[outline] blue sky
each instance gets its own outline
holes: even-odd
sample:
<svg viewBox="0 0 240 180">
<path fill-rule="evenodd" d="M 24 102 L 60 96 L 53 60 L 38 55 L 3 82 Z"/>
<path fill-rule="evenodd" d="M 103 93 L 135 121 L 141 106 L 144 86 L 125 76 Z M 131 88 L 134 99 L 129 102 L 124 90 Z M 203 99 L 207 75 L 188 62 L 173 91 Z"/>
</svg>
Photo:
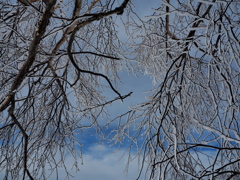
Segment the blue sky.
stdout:
<svg viewBox="0 0 240 180">
<path fill-rule="evenodd" d="M 72 171 L 76 178 L 72 179 L 85 179 L 89 180 L 93 179 L 104 180 L 132 180 L 137 178 L 139 168 L 137 159 L 131 162 L 127 172 L 126 166 L 127 164 L 128 154 L 124 154 L 124 144 L 121 149 L 117 151 L 117 146 L 111 146 L 106 142 L 100 142 L 95 133 L 94 129 L 89 129 L 89 131 L 85 131 L 85 134 L 80 134 L 80 138 L 83 143 L 83 165 L 79 165 L 80 171 L 76 173 Z M 109 106 L 109 116 L 113 118 L 129 110 L 129 106 L 145 101 L 145 95 L 147 95 L 147 91 L 151 88 L 152 83 L 150 78 L 143 76 L 136 77 L 132 74 L 128 75 L 124 72 L 119 74 L 122 78 L 123 84 L 118 86 L 122 94 L 126 94 L 130 92 L 134 92 L 131 96 L 124 100 L 124 102 L 118 101 Z M 114 128 L 117 124 L 113 123 L 110 127 Z M 69 168 L 71 165 L 71 158 L 69 158 Z M 117 96 L 112 93 L 109 95 L 114 97 Z M 81 161 L 79 158 L 79 162 Z M 131 155 L 134 156 L 134 154 Z"/>
</svg>

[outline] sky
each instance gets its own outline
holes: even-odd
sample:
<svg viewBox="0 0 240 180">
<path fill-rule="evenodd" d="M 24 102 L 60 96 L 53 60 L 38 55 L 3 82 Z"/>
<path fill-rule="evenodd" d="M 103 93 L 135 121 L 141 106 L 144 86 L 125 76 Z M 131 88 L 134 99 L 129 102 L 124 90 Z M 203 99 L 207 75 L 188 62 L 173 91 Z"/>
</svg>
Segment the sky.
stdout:
<svg viewBox="0 0 240 180">
<path fill-rule="evenodd" d="M 138 174 L 138 161 L 136 160 L 132 161 L 129 166 L 127 171 L 126 167 L 127 161 L 127 156 L 122 156 L 124 153 L 123 149 L 113 153 L 112 150 L 115 148 L 111 148 L 104 145 L 93 145 L 88 147 L 88 152 L 83 154 L 83 163 L 81 166 L 81 162 L 80 164 L 79 167 L 80 171 L 76 172 L 75 170 L 71 170 L 73 159 L 70 157 L 66 158 L 66 162 L 69 172 L 74 176 L 69 179 L 86 180 L 135 180 Z M 60 180 L 66 179 L 65 178 L 66 174 L 65 176 L 64 169 L 59 169 L 60 175 L 59 173 Z M 57 176 L 53 176 L 52 175 L 51 180 L 55 180 Z M 80 162 L 82 161 L 80 158 L 79 161 Z"/>
<path fill-rule="evenodd" d="M 138 159 L 132 161 L 127 170 L 126 168 L 128 157 L 126 153 L 124 156 L 124 145 L 117 152 L 117 146 L 111 146 L 106 142 L 100 142 L 99 144 L 99 139 L 96 137 L 93 129 L 90 129 L 91 132 L 86 132 L 81 138 L 83 145 L 83 165 L 79 165 L 80 171 L 76 173 L 73 170 L 72 172 L 75 177 L 70 179 L 93 180 L 97 179 L 100 180 L 133 180 L 137 178 L 139 170 Z M 124 102 L 119 101 L 112 104 L 109 108 L 109 113 L 113 118 L 120 114 L 129 110 L 129 106 L 143 102 L 145 99 L 145 95 L 148 95 L 147 91 L 150 90 L 152 83 L 151 78 L 143 76 L 136 77 L 132 74 L 128 75 L 125 73 L 120 73 L 120 78 L 122 75 L 123 83 L 121 87 L 119 84 L 120 92 L 123 94 L 127 94 L 130 92 L 134 92 L 131 96 L 124 100 Z M 69 157 L 69 167 L 71 167 L 71 161 Z M 114 129 L 114 123 L 112 126 Z M 64 177 L 63 175 L 59 177 Z M 138 179 L 142 180 L 143 178 Z M 79 162 L 81 161 L 79 158 Z M 131 155 L 134 156 L 134 154 Z"/>
</svg>

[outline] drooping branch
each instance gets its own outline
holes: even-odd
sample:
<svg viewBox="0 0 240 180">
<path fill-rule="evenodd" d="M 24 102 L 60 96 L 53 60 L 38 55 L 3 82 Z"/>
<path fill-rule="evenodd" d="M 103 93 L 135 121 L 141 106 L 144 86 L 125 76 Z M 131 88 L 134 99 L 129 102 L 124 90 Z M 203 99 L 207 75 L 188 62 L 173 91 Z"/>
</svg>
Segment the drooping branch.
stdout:
<svg viewBox="0 0 240 180">
<path fill-rule="evenodd" d="M 77 70 L 78 72 L 83 73 L 91 74 L 97 76 L 103 77 L 108 83 L 113 91 L 119 96 L 122 101 L 123 99 L 121 95 L 113 86 L 111 82 L 107 76 L 100 73 L 98 73 L 91 71 L 81 69 L 77 64 L 74 59 L 73 55 L 71 51 L 74 38 L 76 33 L 78 29 L 79 28 L 75 28 L 72 34 L 71 34 L 67 50 L 68 54 L 68 56 L 70 60 L 73 65 Z"/>
<path fill-rule="evenodd" d="M 99 76 L 103 77 L 108 83 L 113 91 L 119 96 L 122 101 L 123 99 L 121 95 L 113 86 L 111 82 L 108 77 L 100 73 L 98 73 L 86 70 L 81 69 L 76 63 L 73 57 L 72 50 L 72 46 L 75 36 L 76 32 L 81 28 L 92 22 L 96 20 L 99 20 L 105 17 L 109 16 L 113 14 L 116 14 L 123 13 L 123 12 L 127 5 L 129 1 L 130 0 L 125 0 L 120 6 L 111 11 L 105 13 L 93 14 L 91 15 L 92 17 L 84 21 L 79 23 L 74 29 L 71 34 L 67 50 L 68 56 L 73 65 L 79 72 L 84 73 L 93 74 L 91 75 Z"/>
</svg>

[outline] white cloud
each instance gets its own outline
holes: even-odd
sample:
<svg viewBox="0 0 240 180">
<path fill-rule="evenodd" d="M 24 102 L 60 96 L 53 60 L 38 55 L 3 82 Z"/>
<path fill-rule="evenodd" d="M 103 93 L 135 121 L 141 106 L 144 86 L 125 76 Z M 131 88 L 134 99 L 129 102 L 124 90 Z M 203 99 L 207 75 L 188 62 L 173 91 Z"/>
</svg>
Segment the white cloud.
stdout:
<svg viewBox="0 0 240 180">
<path fill-rule="evenodd" d="M 74 171 L 76 170 L 71 170 L 72 164 L 74 162 L 72 158 L 70 157 L 66 159 L 66 164 L 68 165 L 69 171 L 75 178 L 71 178 L 69 179 L 78 180 L 78 179 L 85 180 L 133 180 L 137 178 L 138 176 L 139 169 L 138 162 L 137 160 L 132 161 L 128 169 L 128 174 L 126 171 L 127 159 L 129 158 L 126 156 L 122 156 L 124 152 L 121 150 L 118 151 L 113 153 L 114 148 L 110 148 L 106 146 L 102 146 L 96 145 L 95 146 L 91 146 L 88 153 L 83 154 L 83 165 L 79 165 L 79 167 L 80 171 L 76 172 Z M 64 180 L 65 178 L 64 170 L 59 169 L 60 174 L 59 178 L 60 180 Z M 79 158 L 79 164 L 81 164 L 82 159 L 81 161 Z M 51 177 L 52 180 L 57 177 Z"/>
</svg>

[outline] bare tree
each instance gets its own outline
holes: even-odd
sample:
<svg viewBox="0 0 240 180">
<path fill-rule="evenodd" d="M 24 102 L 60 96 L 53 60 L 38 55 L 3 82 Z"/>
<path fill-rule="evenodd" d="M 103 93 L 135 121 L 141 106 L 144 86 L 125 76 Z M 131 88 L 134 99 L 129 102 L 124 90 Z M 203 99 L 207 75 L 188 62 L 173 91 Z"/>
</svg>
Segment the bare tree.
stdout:
<svg viewBox="0 0 240 180">
<path fill-rule="evenodd" d="M 77 168 L 77 157 L 81 156 L 79 149 L 80 143 L 74 133 L 97 124 L 97 118 L 105 113 L 105 106 L 117 100 L 122 100 L 129 95 L 122 96 L 115 87 L 117 78 L 117 71 L 123 64 L 122 60 L 124 47 L 118 36 L 115 28 L 116 16 L 112 17 L 113 14 L 121 15 L 128 5 L 129 0 L 123 0 L 118 3 L 114 0 L 107 0 L 103 1 L 71 0 L 60 1 L 52 0 L 37 1 L 23 0 L 16 1 L 14 0 L 0 1 L 0 109 L 0 143 L 0 171 L 6 172 L 4 179 L 47 179 L 50 173 L 58 173 L 58 167 L 62 166 L 67 170 L 64 160 L 65 156 L 69 154 L 75 158 L 76 162 L 72 162 Z M 116 99 L 108 99 L 103 96 L 104 89 L 109 89 L 116 94 Z M 89 124 L 82 124 L 82 119 L 89 119 Z M 50 171 L 46 171 L 46 166 Z"/>
<path fill-rule="evenodd" d="M 139 64 L 135 67 L 153 78 L 154 86 L 147 101 L 134 107 L 129 111 L 116 118 L 120 121 L 114 132 L 113 141 L 118 142 L 124 141 L 127 137 L 131 139 L 130 152 L 136 145 L 141 162 L 139 177 L 143 174 L 145 164 L 148 179 L 240 179 L 240 89 L 240 11 L 240 2 L 232 0 L 162 0 L 159 7 L 154 6 L 154 13 L 145 21 L 139 17 L 137 13 L 127 14 L 126 23 L 130 37 L 132 57 Z M 91 1 L 73 0 L 60 1 L 52 0 L 37 1 L 33 0 L 19 0 L 19 2 L 8 1 L 0 2 L 0 58 L 0 113 L 0 135 L 1 139 L 0 154 L 0 170 L 6 172 L 5 179 L 47 179 L 46 165 L 50 167 L 50 171 L 57 174 L 59 165 L 65 167 L 64 157 L 69 154 L 76 158 L 73 164 L 77 167 L 77 157 L 81 155 L 77 146 L 81 146 L 74 132 L 94 126 L 98 127 L 98 116 L 104 116 L 106 111 L 105 106 L 117 100 L 122 100 L 131 94 L 121 95 L 116 88 L 117 72 L 122 65 L 126 49 L 119 39 L 115 24 L 115 15 L 121 15 L 125 11 L 133 11 L 128 5 L 130 0 L 122 0 L 119 4 L 114 0 L 95 0 Z M 110 99 L 105 98 L 102 92 L 109 89 L 116 94 L 116 98 Z M 81 122 L 85 119 L 89 119 L 90 123 L 86 125 Z"/>
<path fill-rule="evenodd" d="M 145 73 L 152 77 L 155 85 L 147 102 L 134 106 L 132 110 L 127 113 L 127 122 L 119 127 L 113 140 L 129 137 L 133 143 L 130 148 L 136 143 L 138 149 L 138 153 L 142 158 L 142 166 L 141 175 L 143 170 L 143 166 L 147 165 L 147 171 L 150 179 L 240 179 L 240 76 L 240 2 L 232 0 L 162 0 L 160 7 L 155 7 L 154 13 L 148 16 L 148 21 L 143 21 L 137 14 L 129 20 L 129 32 L 134 42 L 131 47 L 137 47 L 134 51 L 136 59 Z M 121 115 L 120 119 L 125 119 Z"/>
</svg>

